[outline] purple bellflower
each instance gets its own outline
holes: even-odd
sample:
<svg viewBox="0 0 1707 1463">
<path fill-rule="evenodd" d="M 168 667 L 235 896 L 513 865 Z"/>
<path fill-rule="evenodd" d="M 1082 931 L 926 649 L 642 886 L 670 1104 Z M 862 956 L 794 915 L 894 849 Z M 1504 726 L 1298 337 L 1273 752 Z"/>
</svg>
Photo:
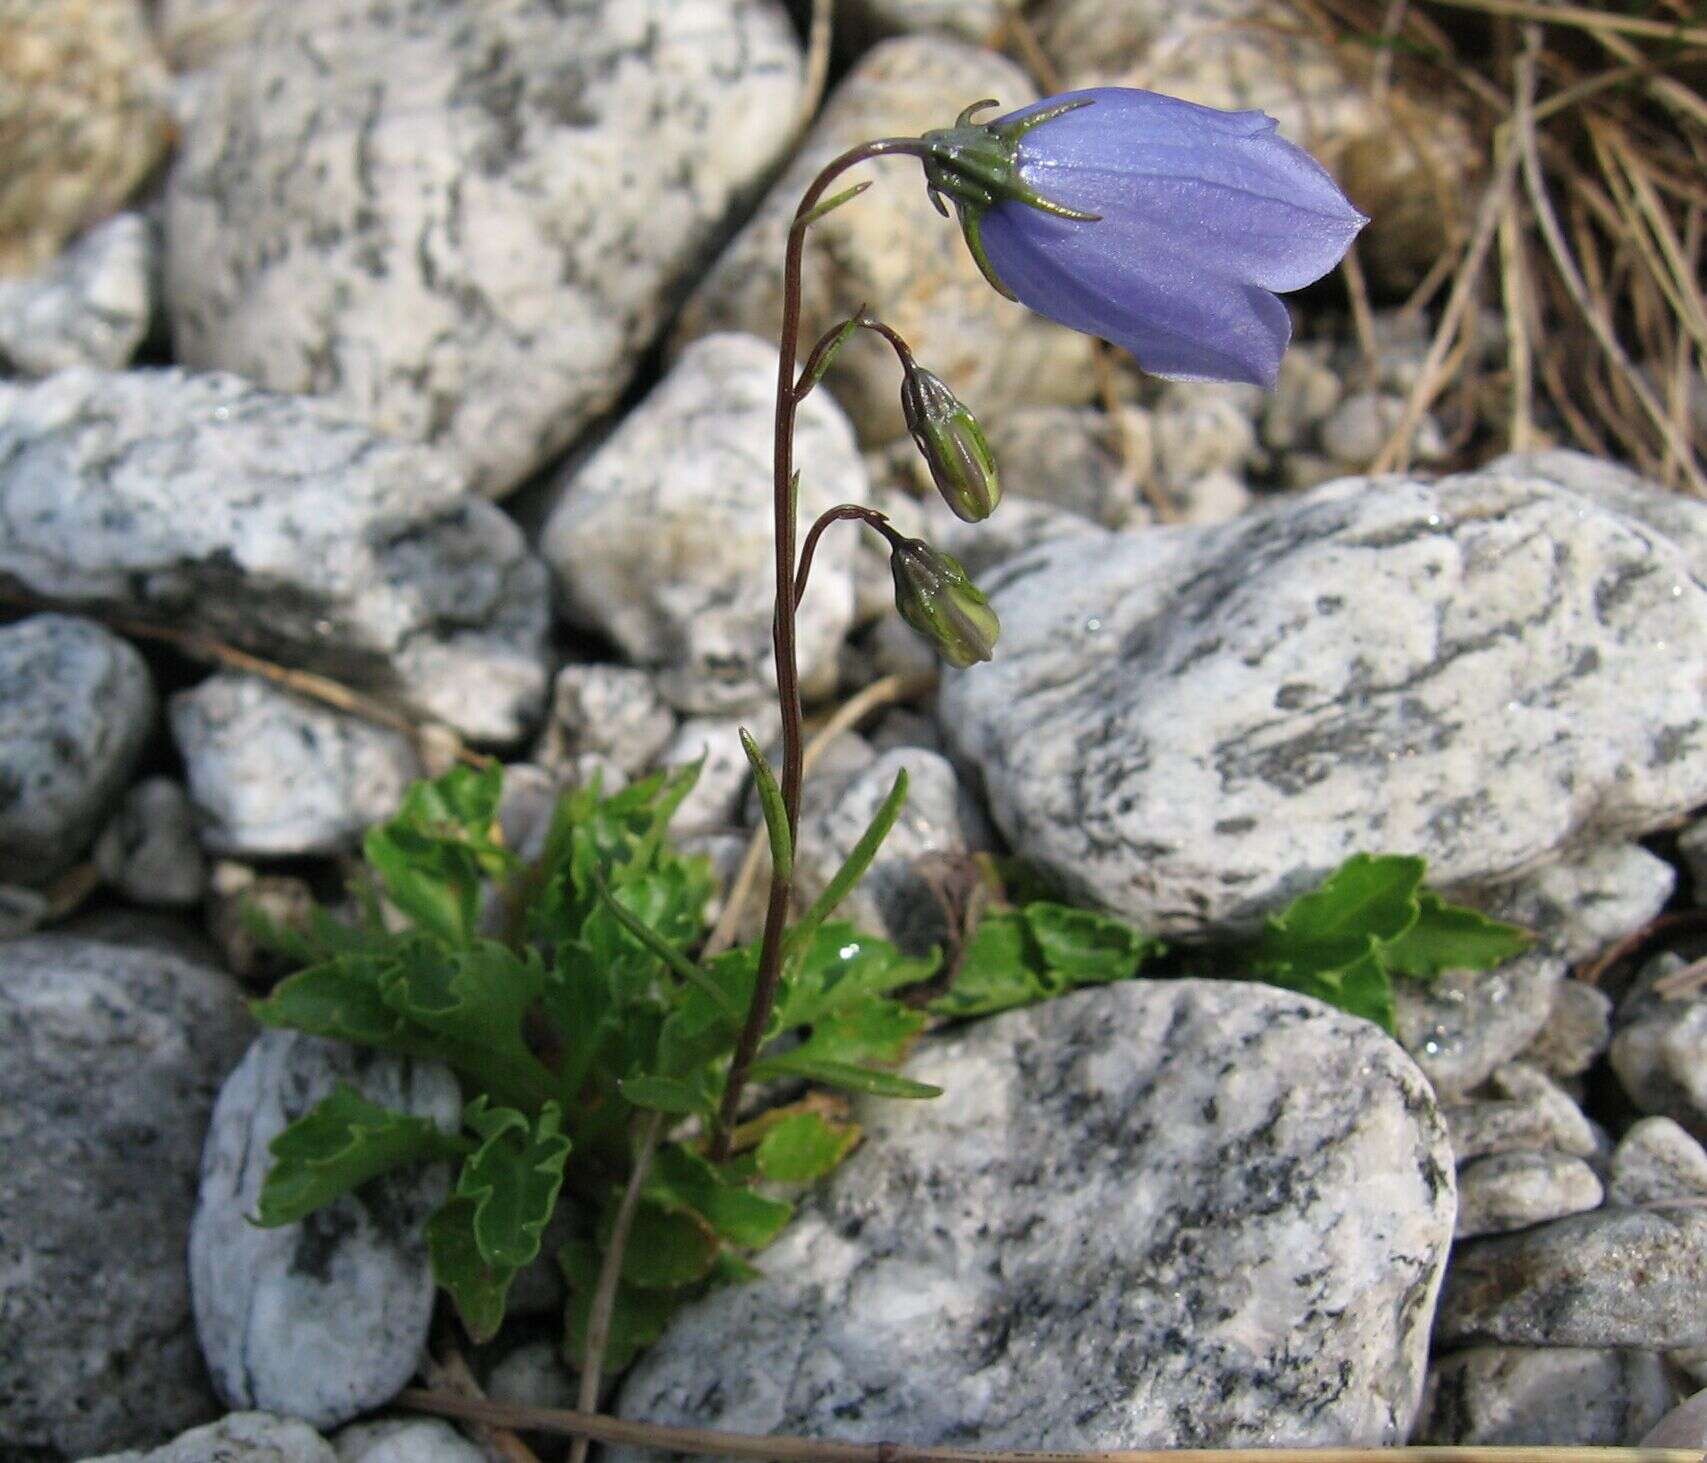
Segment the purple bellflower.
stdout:
<svg viewBox="0 0 1707 1463">
<path fill-rule="evenodd" d="M 944 194 L 953 200 L 970 249 L 992 286 L 1051 319 L 1124 347 L 1152 374 L 1179 380 L 1240 381 L 1271 387 L 1291 333 L 1290 317 L 1275 293 L 1303 288 L 1337 265 L 1365 220 L 1311 155 L 1276 134 L 1276 120 L 1259 111 L 1226 112 L 1137 89 L 1104 87 L 1061 94 L 980 125 L 969 118 L 989 102 L 966 109 L 955 127 L 928 133 L 927 179 L 939 208 Z"/>
</svg>

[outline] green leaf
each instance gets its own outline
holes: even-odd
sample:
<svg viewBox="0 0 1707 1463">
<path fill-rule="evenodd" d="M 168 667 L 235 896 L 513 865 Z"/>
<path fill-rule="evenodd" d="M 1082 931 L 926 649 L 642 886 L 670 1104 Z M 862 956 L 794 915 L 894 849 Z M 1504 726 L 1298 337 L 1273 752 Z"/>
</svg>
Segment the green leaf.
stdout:
<svg viewBox="0 0 1707 1463">
<path fill-rule="evenodd" d="M 399 1113 L 368 1101 L 348 1084 L 341 1084 L 309 1112 L 279 1133 L 268 1147 L 275 1162 L 267 1174 L 261 1190 L 255 1222 L 264 1228 L 292 1223 L 373 1178 L 404 1165 L 463 1155 L 468 1147 L 461 1139 L 441 1131 L 430 1119 Z"/>
<path fill-rule="evenodd" d="M 692 1083 L 676 1078 L 640 1075 L 620 1079 L 618 1085 L 622 1097 L 636 1107 L 675 1115 L 688 1116 L 713 1113 L 715 1109 L 704 1090 Z"/>
<path fill-rule="evenodd" d="M 790 931 L 788 936 L 791 955 L 796 958 L 829 916 L 865 874 L 898 816 L 907 796 L 908 778 L 904 768 L 898 771 L 893 787 L 866 830 L 824 890 Z"/>
<path fill-rule="evenodd" d="M 1258 959 L 1308 970 L 1328 970 L 1348 966 L 1363 958 L 1375 945 L 1393 941 L 1405 933 L 1417 919 L 1416 897 L 1426 866 L 1424 859 L 1406 856 L 1357 854 L 1346 860 L 1319 888 L 1294 900 L 1282 913 L 1269 919 L 1258 951 Z"/>
<path fill-rule="evenodd" d="M 474 1203 L 472 1230 L 481 1260 L 495 1269 L 518 1269 L 532 1261 L 539 1252 L 540 1237 L 555 1207 L 571 1142 L 560 1132 L 561 1116 L 555 1103 L 547 1103 L 532 1124 L 521 1111 L 491 1107 L 483 1093 L 467 1105 L 463 1120 L 485 1141 L 466 1161 L 456 1188 L 456 1196 Z"/>
<path fill-rule="evenodd" d="M 785 881 L 792 877 L 793 863 L 792 843 L 784 801 L 775 777 L 755 740 L 745 728 L 740 728 L 739 733 L 742 746 L 753 771 L 770 843 L 774 879 Z"/>
<path fill-rule="evenodd" d="M 1018 911 L 994 911 L 981 917 L 964 949 L 951 989 L 930 1003 L 929 1009 L 936 1014 L 957 1018 L 993 1014 L 1034 1004 L 1061 992 L 1059 986 L 1052 980 L 1029 921 Z"/>
<path fill-rule="evenodd" d="M 427 1054 L 429 1046 L 382 997 L 382 985 L 400 969 L 396 954 L 381 955 L 340 955 L 298 973 L 281 982 L 267 999 L 251 1003 L 251 1012 L 261 1024 L 382 1049 L 414 1054 Z"/>
<path fill-rule="evenodd" d="M 482 1255 L 475 1236 L 475 1201 L 454 1196 L 428 1221 L 426 1237 L 434 1281 L 450 1295 L 465 1329 L 476 1343 L 488 1341 L 498 1332 L 504 1317 L 507 1293 L 516 1269 L 492 1264 Z"/>
<path fill-rule="evenodd" d="M 656 1341 L 675 1312 L 694 1296 L 692 1291 L 644 1289 L 618 1283 L 602 1368 L 609 1375 L 625 1369 L 642 1350 Z M 586 1347 L 588 1320 L 597 1283 L 601 1255 L 592 1244 L 581 1240 L 564 1247 L 558 1259 L 570 1289 L 567 1319 L 566 1351 L 573 1364 L 584 1369 L 587 1362 Z"/>
<path fill-rule="evenodd" d="M 894 1074 L 832 1061 L 819 1061 L 790 1054 L 766 1058 L 754 1064 L 753 1074 L 759 1081 L 784 1076 L 800 1077 L 835 1088 L 882 1097 L 921 1099 L 941 1096 L 941 1088 L 907 1079 Z"/>
<path fill-rule="evenodd" d="M 1046 967 L 1063 989 L 1133 978 L 1143 958 L 1159 949 L 1156 943 L 1124 921 L 1092 911 L 1050 902 L 1037 902 L 1026 905 L 1023 913 Z"/>
<path fill-rule="evenodd" d="M 833 1171 L 859 1143 L 861 1134 L 858 1124 L 833 1122 L 814 1112 L 802 1112 L 788 1116 L 769 1130 L 756 1148 L 757 1168 L 766 1179 L 779 1182 L 812 1183 Z"/>
<path fill-rule="evenodd" d="M 1419 979 L 1430 979 L 1450 969 L 1489 970 L 1522 953 L 1533 941 L 1533 935 L 1521 928 L 1491 918 L 1475 910 L 1446 903 L 1436 893 L 1425 890 L 1418 895 L 1419 919 L 1401 936 L 1381 948 L 1381 960 L 1394 972 Z"/>
<path fill-rule="evenodd" d="M 655 912 L 651 920 L 627 909 L 598 874 L 594 873 L 593 878 L 603 905 L 634 941 L 662 961 L 688 984 L 700 989 L 714 1002 L 723 1003 L 726 999 L 720 987 L 697 965 L 660 933 L 655 926 L 661 917 Z M 634 899 L 636 889 L 653 890 L 659 881 L 649 880 L 626 886 L 624 894 Z M 742 1013 L 726 1004 L 723 1008 L 732 1021 L 739 1022 Z"/>
<path fill-rule="evenodd" d="M 938 959 L 935 951 L 917 958 L 903 956 L 890 942 L 857 931 L 851 924 L 840 921 L 822 925 L 808 941 L 803 941 L 792 966 L 786 973 L 771 1034 L 818 1023 L 837 1012 L 871 998 L 926 981 L 935 970 Z"/>
<path fill-rule="evenodd" d="M 770 1243 L 792 1215 L 792 1205 L 753 1193 L 742 1185 L 729 1183 L 709 1162 L 676 1143 L 658 1149 L 645 1191 L 648 1197 L 665 1206 L 678 1206 L 695 1212 L 720 1238 L 747 1249 L 759 1249 Z"/>
<path fill-rule="evenodd" d="M 705 967 L 706 976 L 723 992 L 724 999 L 717 1002 L 697 986 L 682 990 L 675 1010 L 664 1021 L 657 1045 L 656 1075 L 682 1077 L 733 1051 L 741 1022 L 729 1014 L 731 1010 L 744 1012 L 750 1000 L 756 978 L 757 950 L 751 946 L 725 952 Z"/>
<path fill-rule="evenodd" d="M 636 1209 L 622 1260 L 621 1283 L 643 1289 L 671 1289 L 695 1283 L 709 1276 L 721 1242 L 708 1223 L 689 1209 L 664 1207 L 643 1199 Z M 618 1204 L 613 1200 L 602 1212 L 597 1243 L 601 1251 L 608 1251 Z"/>
<path fill-rule="evenodd" d="M 873 997 L 831 1013 L 815 1024 L 810 1035 L 791 1055 L 813 1061 L 828 1061 L 857 1065 L 899 1062 L 926 1023 L 925 1013 L 904 1007 L 897 1002 Z"/>
</svg>

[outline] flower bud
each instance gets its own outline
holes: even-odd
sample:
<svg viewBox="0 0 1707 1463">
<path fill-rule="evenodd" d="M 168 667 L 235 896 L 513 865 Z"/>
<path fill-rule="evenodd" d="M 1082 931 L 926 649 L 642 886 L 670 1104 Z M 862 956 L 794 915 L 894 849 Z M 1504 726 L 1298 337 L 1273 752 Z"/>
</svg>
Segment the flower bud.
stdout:
<svg viewBox="0 0 1707 1463">
<path fill-rule="evenodd" d="M 892 541 L 891 568 L 895 586 L 897 610 L 912 629 L 932 644 L 948 663 L 960 669 L 991 658 L 1000 623 L 983 593 L 972 583 L 957 560 L 922 541 L 896 536 Z"/>
<path fill-rule="evenodd" d="M 996 464 L 983 431 L 973 414 L 934 373 L 910 363 L 902 381 L 901 400 L 907 427 L 929 467 L 936 486 L 951 510 L 963 521 L 978 522 L 989 516 L 1000 500 L 1001 493 Z"/>
</svg>

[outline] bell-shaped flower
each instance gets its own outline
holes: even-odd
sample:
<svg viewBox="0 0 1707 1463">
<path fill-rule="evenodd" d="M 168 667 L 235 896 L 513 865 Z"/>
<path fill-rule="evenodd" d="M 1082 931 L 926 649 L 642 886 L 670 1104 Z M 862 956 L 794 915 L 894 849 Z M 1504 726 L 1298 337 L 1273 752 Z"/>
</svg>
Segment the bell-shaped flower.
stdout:
<svg viewBox="0 0 1707 1463">
<path fill-rule="evenodd" d="M 891 567 L 897 608 L 904 621 L 954 667 L 962 668 L 991 659 L 1000 628 L 996 613 L 956 559 L 924 542 L 890 533 Z"/>
<path fill-rule="evenodd" d="M 1323 168 L 1301 148 L 1278 136 L 1274 119 L 1258 111 L 1225 112 L 1134 88 L 1096 88 L 1055 96 L 983 125 L 969 123 L 970 108 L 956 127 L 926 134 L 926 173 L 933 192 L 953 198 L 971 249 L 993 284 L 1039 313 L 1128 349 L 1147 372 L 1172 379 L 1239 381 L 1271 386 L 1290 336 L 1290 317 L 1275 293 L 1299 289 L 1332 270 L 1366 221 Z"/>
<path fill-rule="evenodd" d="M 939 377 L 908 359 L 900 393 L 904 417 L 910 433 L 927 464 L 937 489 L 951 510 L 965 522 L 978 522 L 988 517 L 1000 501 L 1001 491 L 997 466 L 980 423 Z"/>
</svg>

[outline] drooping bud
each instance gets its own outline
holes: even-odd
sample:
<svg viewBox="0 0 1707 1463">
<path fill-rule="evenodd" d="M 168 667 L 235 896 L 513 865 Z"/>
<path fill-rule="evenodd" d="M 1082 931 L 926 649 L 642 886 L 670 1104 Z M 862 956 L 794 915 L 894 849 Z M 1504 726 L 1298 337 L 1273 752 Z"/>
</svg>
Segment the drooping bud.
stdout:
<svg viewBox="0 0 1707 1463">
<path fill-rule="evenodd" d="M 956 516 L 969 523 L 986 519 L 1000 501 L 1001 491 L 996 464 L 983 430 L 971 412 L 935 374 L 910 362 L 901 386 L 901 400 L 906 424 L 929 468 L 937 489 Z"/>
<path fill-rule="evenodd" d="M 960 669 L 991 658 L 1000 625 L 984 594 L 972 583 L 957 560 L 920 540 L 896 536 L 892 538 L 891 568 L 895 586 L 897 609 L 908 626 L 933 645 L 946 662 Z"/>
</svg>

